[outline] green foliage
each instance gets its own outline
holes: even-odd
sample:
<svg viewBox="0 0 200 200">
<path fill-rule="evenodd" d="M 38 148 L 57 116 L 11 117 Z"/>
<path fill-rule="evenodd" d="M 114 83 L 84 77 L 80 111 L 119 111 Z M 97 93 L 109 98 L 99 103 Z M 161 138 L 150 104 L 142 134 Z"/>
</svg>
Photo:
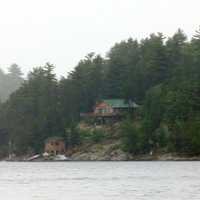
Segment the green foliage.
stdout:
<svg viewBox="0 0 200 200">
<path fill-rule="evenodd" d="M 160 148 L 169 149 L 170 145 L 170 141 L 169 136 L 170 138 L 170 133 L 168 127 L 165 125 L 161 124 L 159 128 L 156 129 L 154 135 L 155 133 L 155 140 L 156 148 Z"/>
<path fill-rule="evenodd" d="M 157 147 L 158 146 L 160 146 L 159 141 L 160 134 L 158 133 L 161 133 L 160 124 L 161 124 L 164 111 L 164 107 L 162 101 L 162 85 L 159 85 L 153 88 L 147 92 L 143 108 L 143 114 L 142 125 L 142 129 L 146 136 L 148 143 L 148 147 L 149 149 L 153 149 Z"/>
<path fill-rule="evenodd" d="M 191 144 L 191 149 L 189 149 L 189 152 L 192 152 L 196 154 L 200 154 L 200 116 L 198 116 L 198 117 L 194 119 L 190 122 L 188 122 L 186 131 L 187 131 L 188 136 Z"/>
<path fill-rule="evenodd" d="M 40 152 L 43 148 L 45 138 L 59 134 L 63 132 L 63 128 L 61 124 L 58 110 L 57 81 L 53 72 L 53 66 L 47 63 L 46 67 L 40 68 L 36 68 L 29 74 L 28 79 L 17 92 L 13 93 L 10 98 L 5 104 L 1 114 L 0 127 L 8 129 L 9 134 L 11 142 L 12 140 L 13 145 L 12 149 L 18 153 L 22 153 L 27 151 L 31 148 L 35 150 L 35 152 Z"/>
<path fill-rule="evenodd" d="M 96 56 L 92 53 L 85 58 L 85 59 L 80 61 L 78 65 L 76 66 L 75 70 L 70 73 L 68 79 L 68 84 L 72 84 L 72 92 L 76 94 L 73 96 L 73 100 L 75 99 L 78 106 L 78 112 L 87 112 L 91 111 L 91 110 L 94 105 L 96 100 L 101 97 L 103 85 L 103 66 L 104 62 L 102 58 L 98 55 Z"/>
<path fill-rule="evenodd" d="M 97 128 L 93 129 L 80 130 L 81 142 L 84 143 L 99 143 L 103 141 L 106 137 L 106 136 L 103 130 L 101 129 L 95 129 Z"/>
<path fill-rule="evenodd" d="M 200 133 L 199 129 L 200 125 L 199 120 L 200 118 L 198 117 L 194 119 L 190 119 L 189 121 L 177 120 L 172 124 L 171 125 L 171 133 L 172 131 L 171 138 L 170 138 L 173 150 L 177 152 L 183 152 L 193 154 L 199 154 L 200 152 L 199 150 L 200 146 Z"/>
<path fill-rule="evenodd" d="M 67 128 L 65 132 L 66 144 L 68 148 L 77 146 L 78 145 L 81 143 L 81 133 L 80 129 L 76 126 L 77 125 L 73 123 L 70 125 L 71 126 Z"/>
<path fill-rule="evenodd" d="M 23 81 L 22 74 L 21 70 L 18 65 L 14 64 L 12 64 L 8 69 L 8 73 L 5 73 L 1 68 L 0 71 L 0 101 L 4 102 L 9 98 L 10 94 L 17 90 L 22 84 L 24 80 Z"/>
<path fill-rule="evenodd" d="M 129 122 L 125 122 L 121 127 L 123 142 L 125 150 L 134 153 L 144 153 L 161 148 L 179 152 L 199 153 L 200 138 L 199 133 L 200 103 L 200 31 L 197 31 L 195 36 L 189 42 L 182 30 L 178 30 L 172 37 L 166 39 L 161 33 L 156 34 L 152 34 L 147 38 L 140 41 L 130 39 L 115 44 L 108 53 L 106 58 L 90 53 L 82 60 L 78 64 L 73 71 L 69 73 L 68 77 L 57 80 L 53 71 L 54 66 L 48 63 L 44 66 L 35 68 L 29 74 L 26 80 L 23 84 L 22 74 L 19 67 L 15 64 L 10 67 L 7 75 L 0 69 L 0 103 L 0 125 L 0 129 L 5 129 L 8 133 L 12 146 L 13 151 L 20 153 L 28 152 L 30 149 L 36 152 L 41 152 L 43 149 L 44 140 L 49 137 L 54 136 L 65 136 L 69 147 L 76 146 L 84 142 L 100 142 L 107 138 L 104 133 L 97 129 L 93 131 L 85 132 L 76 128 L 80 120 L 80 113 L 84 112 L 92 112 L 94 104 L 103 98 L 119 98 L 134 101 L 140 105 L 139 112 L 140 126 L 139 128 Z M 5 101 L 10 94 L 10 98 L 5 102 Z M 12 90 L 8 89 L 12 86 Z"/>
<path fill-rule="evenodd" d="M 94 143 L 98 143 L 103 141 L 105 138 L 105 134 L 102 130 L 98 129 L 94 129 L 91 135 L 91 139 Z"/>
<path fill-rule="evenodd" d="M 146 144 L 145 137 L 143 134 L 143 133 L 140 128 L 136 128 L 133 122 L 128 120 L 122 124 L 120 130 L 121 128 L 122 145 L 122 149 L 127 152 L 136 154 L 141 153 L 145 153 L 147 149 L 145 147 L 145 142 Z"/>
</svg>

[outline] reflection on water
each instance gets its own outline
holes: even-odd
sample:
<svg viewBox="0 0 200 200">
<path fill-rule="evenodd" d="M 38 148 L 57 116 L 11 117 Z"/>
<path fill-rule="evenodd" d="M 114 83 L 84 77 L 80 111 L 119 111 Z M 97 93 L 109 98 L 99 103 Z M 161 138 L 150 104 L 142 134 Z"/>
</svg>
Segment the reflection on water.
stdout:
<svg viewBox="0 0 200 200">
<path fill-rule="evenodd" d="M 177 200 L 200 199 L 200 162 L 86 162 L 36 163 L 14 163 L 0 162 L 0 196 L 2 200 L 80 200 L 166 200 Z"/>
</svg>

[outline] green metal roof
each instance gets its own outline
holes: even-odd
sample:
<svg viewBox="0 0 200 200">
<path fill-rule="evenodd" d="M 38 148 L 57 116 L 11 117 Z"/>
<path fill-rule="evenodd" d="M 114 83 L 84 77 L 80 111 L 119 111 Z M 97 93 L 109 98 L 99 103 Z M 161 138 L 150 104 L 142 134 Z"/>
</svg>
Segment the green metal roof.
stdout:
<svg viewBox="0 0 200 200">
<path fill-rule="evenodd" d="M 123 100 L 125 99 L 106 99 L 102 101 L 106 103 L 113 108 L 127 108 L 134 107 L 134 103 L 132 102 L 128 103 L 130 102 Z"/>
</svg>

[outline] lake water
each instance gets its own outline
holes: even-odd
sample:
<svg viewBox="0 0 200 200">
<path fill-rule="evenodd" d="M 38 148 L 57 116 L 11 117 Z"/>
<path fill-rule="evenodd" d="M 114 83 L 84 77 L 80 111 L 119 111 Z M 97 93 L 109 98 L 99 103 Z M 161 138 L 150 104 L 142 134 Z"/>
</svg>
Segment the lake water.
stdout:
<svg viewBox="0 0 200 200">
<path fill-rule="evenodd" d="M 0 162 L 0 199 L 3 200 L 194 200 L 200 200 L 200 162 L 55 162 L 22 163 Z"/>
</svg>

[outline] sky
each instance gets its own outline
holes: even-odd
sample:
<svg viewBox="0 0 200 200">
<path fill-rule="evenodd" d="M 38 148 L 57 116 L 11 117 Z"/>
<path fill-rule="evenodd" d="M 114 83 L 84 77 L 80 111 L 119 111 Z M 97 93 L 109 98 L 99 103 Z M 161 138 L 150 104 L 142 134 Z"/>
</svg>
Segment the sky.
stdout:
<svg viewBox="0 0 200 200">
<path fill-rule="evenodd" d="M 55 71 L 58 76 L 66 76 L 77 64 L 82 59 L 90 52 L 95 52 L 104 56 L 115 43 L 130 38 L 139 39 L 149 36 L 150 33 L 157 32 L 162 32 L 165 36 L 170 36 L 174 34 L 178 28 L 182 28 L 189 37 L 193 36 L 200 24 L 200 1 L 198 0 L 0 0 L 0 68 L 6 70 L 8 66 L 13 63 L 17 63 L 25 74 L 34 67 L 42 66 L 47 62 L 53 63 L 56 67 Z"/>
</svg>

